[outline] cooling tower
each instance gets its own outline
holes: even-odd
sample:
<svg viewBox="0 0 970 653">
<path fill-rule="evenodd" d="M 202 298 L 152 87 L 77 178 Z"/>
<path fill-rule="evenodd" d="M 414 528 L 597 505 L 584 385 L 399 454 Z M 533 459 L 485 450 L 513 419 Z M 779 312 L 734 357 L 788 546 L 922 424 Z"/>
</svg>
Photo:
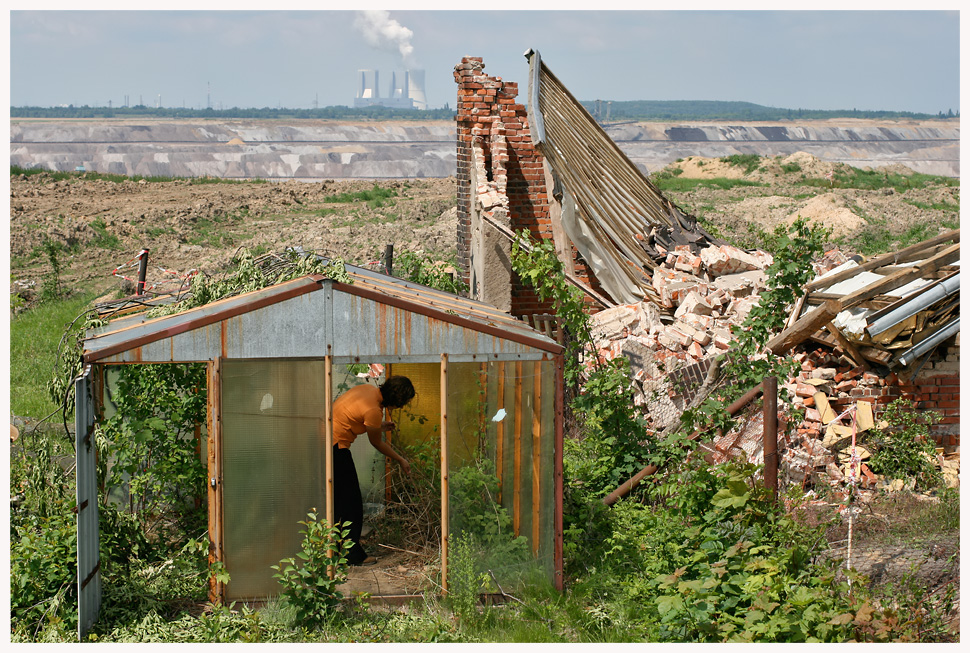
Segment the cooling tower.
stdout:
<svg viewBox="0 0 970 653">
<path fill-rule="evenodd" d="M 373 100 L 380 97 L 378 88 L 379 78 L 379 72 L 375 70 L 358 70 L 358 85 L 356 98 L 362 100 Z"/>
<path fill-rule="evenodd" d="M 391 76 L 391 82 L 389 90 L 389 98 L 397 100 L 405 99 L 409 97 L 407 92 L 408 88 L 408 71 L 392 71 Z"/>
<path fill-rule="evenodd" d="M 410 70 L 407 74 L 407 96 L 412 100 L 414 108 L 423 110 L 427 110 L 427 101 L 425 91 L 425 72 L 422 68 L 421 70 Z"/>
</svg>

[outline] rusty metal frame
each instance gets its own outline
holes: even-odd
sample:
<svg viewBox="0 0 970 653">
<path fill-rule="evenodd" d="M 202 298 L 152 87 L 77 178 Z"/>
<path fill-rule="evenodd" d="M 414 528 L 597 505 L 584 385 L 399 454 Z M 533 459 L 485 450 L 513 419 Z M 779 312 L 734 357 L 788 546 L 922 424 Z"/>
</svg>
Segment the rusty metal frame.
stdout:
<svg viewBox="0 0 970 653">
<path fill-rule="evenodd" d="M 209 504 L 208 509 L 209 563 L 224 562 L 223 485 L 222 440 L 222 357 L 207 363 L 208 444 L 207 449 L 208 483 L 207 490 Z M 209 577 L 209 599 L 214 603 L 220 604 L 224 603 L 226 595 L 225 583 L 218 582 L 214 576 Z"/>
<path fill-rule="evenodd" d="M 548 340 L 531 337 L 525 333 L 514 332 L 510 329 L 505 329 L 490 323 L 482 323 L 423 304 L 411 302 L 401 298 L 387 295 L 375 290 L 337 282 L 333 282 L 333 289 L 397 308 L 429 317 L 531 347 L 557 355 L 563 351 L 563 347 L 557 343 Z"/>
<path fill-rule="evenodd" d="M 302 283 L 289 282 L 295 284 L 290 289 L 274 294 L 269 294 L 249 302 L 240 302 L 236 305 L 222 310 L 211 310 L 221 302 L 238 301 L 242 295 L 232 297 L 180 314 L 158 318 L 162 320 L 185 316 L 195 310 L 200 312 L 200 316 L 179 322 L 170 327 L 149 333 L 94 352 L 85 352 L 83 358 L 86 363 L 93 362 L 161 340 L 287 300 L 319 289 L 321 282 L 326 278 L 321 275 L 312 275 L 296 280 Z M 115 332 L 107 332 L 114 334 L 129 329 L 136 329 L 144 324 L 140 323 Z M 265 289 L 254 293 L 266 292 Z"/>
<path fill-rule="evenodd" d="M 448 478 L 449 463 L 448 458 L 448 424 L 447 409 L 448 387 L 448 353 L 442 353 L 440 367 L 440 388 L 439 395 L 441 416 L 440 453 L 441 499 L 441 563 L 442 589 L 443 593 L 448 594 L 448 550 L 450 522 L 449 515 Z"/>
<path fill-rule="evenodd" d="M 554 450 L 554 476 L 555 498 L 554 527 L 554 585 L 558 591 L 562 591 L 564 587 L 563 571 L 564 567 L 563 550 L 563 486 L 564 480 L 563 457 L 564 430 L 563 425 L 564 403 L 564 356 L 560 355 L 555 357 L 556 381 L 554 403 L 555 427 Z"/>
</svg>

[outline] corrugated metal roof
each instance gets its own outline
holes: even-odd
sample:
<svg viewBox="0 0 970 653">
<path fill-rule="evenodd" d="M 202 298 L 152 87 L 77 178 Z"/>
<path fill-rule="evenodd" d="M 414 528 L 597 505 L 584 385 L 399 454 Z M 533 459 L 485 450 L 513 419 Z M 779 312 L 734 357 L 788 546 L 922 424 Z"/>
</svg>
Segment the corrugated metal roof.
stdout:
<svg viewBox="0 0 970 653">
<path fill-rule="evenodd" d="M 677 243 L 707 245 L 716 240 L 696 223 L 696 219 L 683 213 L 648 180 L 541 60 L 538 51 L 530 50 L 525 54 L 530 62 L 530 71 L 528 112 L 533 142 L 545 158 L 563 188 L 563 226 L 570 239 L 593 269 L 604 288 L 616 301 L 629 303 L 641 300 L 645 296 L 656 299 L 650 279 L 655 264 L 653 238 L 666 238 L 675 232 Z M 570 225 L 570 199 L 574 201 L 580 224 Z"/>
<path fill-rule="evenodd" d="M 212 351 L 231 352 L 233 356 L 317 356 L 333 344 L 333 354 L 358 355 L 425 356 L 444 352 L 431 350 L 445 346 L 453 354 L 486 354 L 534 351 L 558 354 L 563 348 L 556 342 L 509 315 L 487 304 L 352 266 L 346 267 L 353 284 L 338 283 L 319 275 L 312 275 L 208 304 L 176 314 L 152 319 L 134 315 L 98 330 L 85 340 L 85 360 L 201 360 L 214 357 Z M 478 334 L 447 333 L 449 327 Z M 363 304 L 381 304 L 386 308 L 378 311 Z M 429 318 L 421 322 L 409 317 L 415 314 Z M 257 311 L 275 305 L 280 305 L 267 313 Z M 356 296 L 355 301 L 337 299 L 342 296 Z"/>
</svg>

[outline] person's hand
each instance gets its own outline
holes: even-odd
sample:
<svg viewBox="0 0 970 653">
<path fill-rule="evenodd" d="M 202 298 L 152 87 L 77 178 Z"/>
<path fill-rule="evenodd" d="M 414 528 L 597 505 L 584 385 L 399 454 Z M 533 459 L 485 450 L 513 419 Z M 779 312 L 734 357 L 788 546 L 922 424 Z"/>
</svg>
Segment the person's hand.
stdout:
<svg viewBox="0 0 970 653">
<path fill-rule="evenodd" d="M 406 459 L 402 458 L 399 463 L 405 476 L 410 476 L 411 470 L 410 463 Z"/>
<path fill-rule="evenodd" d="M 382 422 L 382 431 L 387 432 L 393 431 L 396 427 L 395 422 L 387 420 Z"/>
</svg>

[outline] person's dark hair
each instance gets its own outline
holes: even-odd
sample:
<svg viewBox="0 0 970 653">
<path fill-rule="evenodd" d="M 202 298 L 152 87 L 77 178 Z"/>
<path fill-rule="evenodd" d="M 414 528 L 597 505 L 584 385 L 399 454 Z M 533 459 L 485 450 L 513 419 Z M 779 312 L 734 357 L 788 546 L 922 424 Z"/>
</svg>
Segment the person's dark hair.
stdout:
<svg viewBox="0 0 970 653">
<path fill-rule="evenodd" d="M 382 406 L 389 408 L 400 408 L 406 406 L 415 395 L 415 391 L 412 383 L 408 377 L 402 376 L 391 376 L 382 384 L 379 387 L 382 397 Z"/>
</svg>

